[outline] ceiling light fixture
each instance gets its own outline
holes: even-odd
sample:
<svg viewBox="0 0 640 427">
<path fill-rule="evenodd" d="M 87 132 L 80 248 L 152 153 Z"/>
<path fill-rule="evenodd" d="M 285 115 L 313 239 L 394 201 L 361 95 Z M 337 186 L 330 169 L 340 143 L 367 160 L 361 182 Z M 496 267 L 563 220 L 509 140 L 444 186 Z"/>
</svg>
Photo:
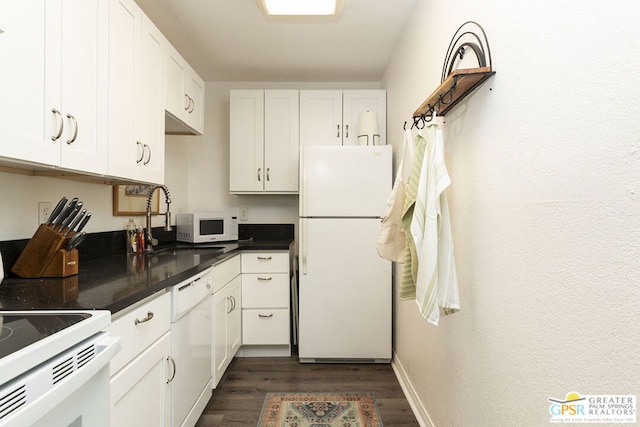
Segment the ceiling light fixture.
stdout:
<svg viewBox="0 0 640 427">
<path fill-rule="evenodd" d="M 322 16 L 335 15 L 339 12 L 340 0 L 260 0 L 263 8 L 268 15 L 307 16 Z"/>
</svg>

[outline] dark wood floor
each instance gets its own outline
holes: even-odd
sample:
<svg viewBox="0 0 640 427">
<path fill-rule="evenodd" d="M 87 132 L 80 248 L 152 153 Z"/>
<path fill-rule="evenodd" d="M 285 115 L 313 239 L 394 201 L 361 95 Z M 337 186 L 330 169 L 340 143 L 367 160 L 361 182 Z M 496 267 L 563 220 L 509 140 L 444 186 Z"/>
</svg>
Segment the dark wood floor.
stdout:
<svg viewBox="0 0 640 427">
<path fill-rule="evenodd" d="M 380 415 L 385 426 L 419 426 L 414 416 L 390 365 L 384 364 L 300 364 L 295 356 L 290 358 L 235 358 L 226 372 L 195 427 L 234 426 L 256 426 L 262 407 L 266 392 L 311 392 L 328 391 L 349 392 L 353 391 L 374 392 Z"/>
</svg>

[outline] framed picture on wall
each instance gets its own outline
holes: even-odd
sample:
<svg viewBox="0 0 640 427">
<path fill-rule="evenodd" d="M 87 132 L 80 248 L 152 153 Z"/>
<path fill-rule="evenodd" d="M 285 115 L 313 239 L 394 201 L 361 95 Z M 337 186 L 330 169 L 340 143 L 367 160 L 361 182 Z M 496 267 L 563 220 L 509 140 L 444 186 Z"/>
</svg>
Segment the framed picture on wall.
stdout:
<svg viewBox="0 0 640 427">
<path fill-rule="evenodd" d="M 149 185 L 113 185 L 113 216 L 128 216 L 145 215 L 147 200 L 149 192 L 153 186 Z M 159 189 L 157 189 L 153 196 L 151 205 L 153 214 L 159 214 Z"/>
</svg>

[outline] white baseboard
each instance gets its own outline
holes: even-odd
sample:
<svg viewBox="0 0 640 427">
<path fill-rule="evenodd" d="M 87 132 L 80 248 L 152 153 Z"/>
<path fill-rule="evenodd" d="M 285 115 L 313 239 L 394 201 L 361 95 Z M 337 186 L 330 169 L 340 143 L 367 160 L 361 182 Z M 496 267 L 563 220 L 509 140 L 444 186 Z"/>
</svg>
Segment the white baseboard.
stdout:
<svg viewBox="0 0 640 427">
<path fill-rule="evenodd" d="M 407 400 L 417 420 L 421 427 L 435 427 L 435 425 L 429 416 L 426 410 L 420 401 L 416 392 L 412 384 L 396 354 L 394 352 L 391 365 Z"/>
</svg>

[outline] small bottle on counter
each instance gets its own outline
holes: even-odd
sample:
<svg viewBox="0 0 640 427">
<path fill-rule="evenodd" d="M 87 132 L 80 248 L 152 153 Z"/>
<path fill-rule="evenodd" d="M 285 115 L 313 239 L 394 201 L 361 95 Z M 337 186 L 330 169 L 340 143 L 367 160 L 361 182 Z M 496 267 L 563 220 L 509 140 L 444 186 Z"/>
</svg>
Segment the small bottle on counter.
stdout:
<svg viewBox="0 0 640 427">
<path fill-rule="evenodd" d="M 131 217 L 126 226 L 126 245 L 127 253 L 136 253 L 137 240 L 137 236 L 136 231 L 137 227 L 133 219 Z"/>
<path fill-rule="evenodd" d="M 138 227 L 136 231 L 136 242 L 135 253 L 140 254 L 144 253 L 145 245 L 145 235 L 144 230 L 142 227 Z"/>
</svg>

